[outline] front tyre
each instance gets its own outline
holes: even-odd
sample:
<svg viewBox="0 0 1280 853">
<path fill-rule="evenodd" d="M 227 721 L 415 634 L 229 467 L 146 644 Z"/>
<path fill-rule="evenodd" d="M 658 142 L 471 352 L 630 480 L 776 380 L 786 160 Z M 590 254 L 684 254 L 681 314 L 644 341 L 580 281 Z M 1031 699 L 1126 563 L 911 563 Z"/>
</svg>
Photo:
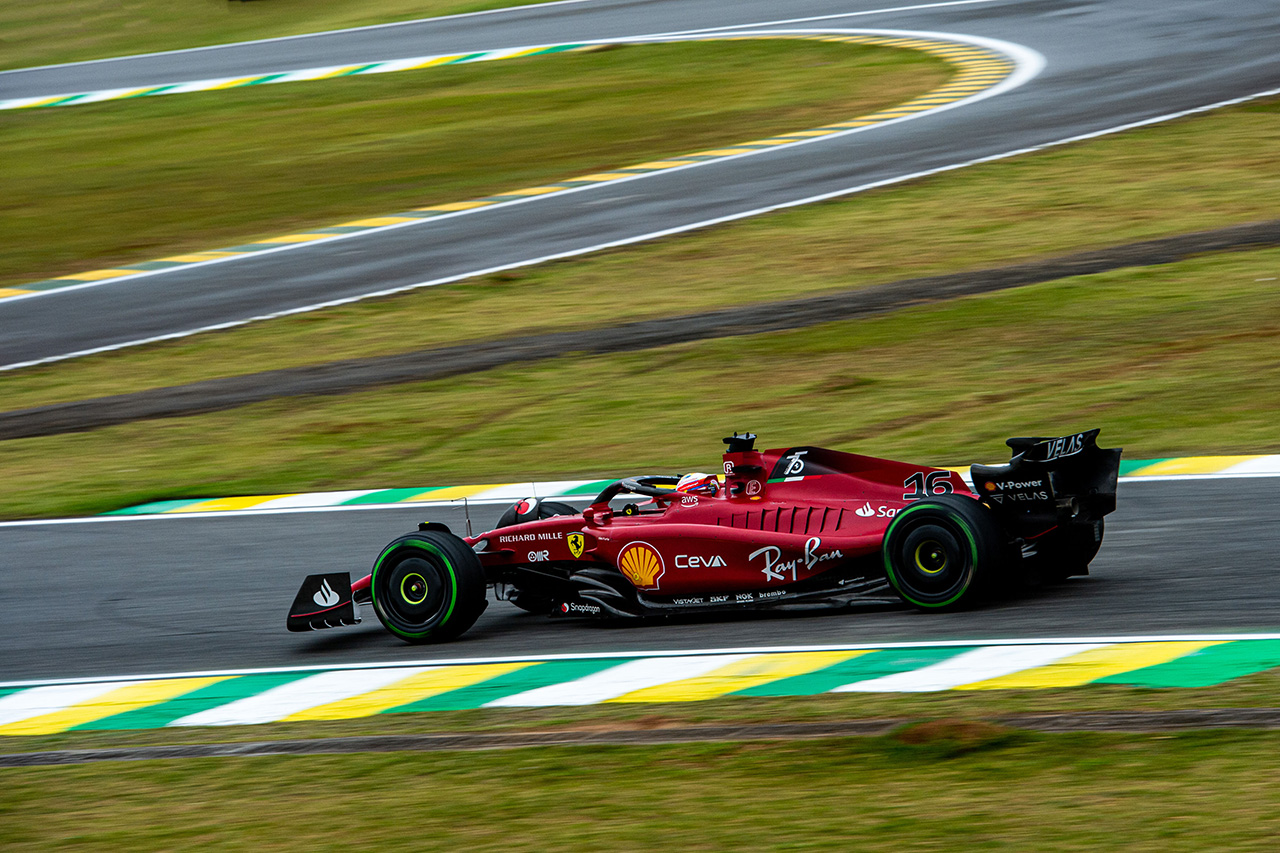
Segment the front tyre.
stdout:
<svg viewBox="0 0 1280 853">
<path fill-rule="evenodd" d="M 886 532 L 883 545 L 883 559 L 888 580 L 903 601 L 923 610 L 950 610 L 967 606 L 977 599 L 989 581 L 1000 574 L 1003 554 L 1003 537 L 989 510 L 975 500 L 959 496 L 941 496 L 915 502 L 899 512 Z"/>
<path fill-rule="evenodd" d="M 380 621 L 390 632 L 411 643 L 441 642 L 454 639 L 471 627 L 487 605 L 485 575 L 479 559 L 463 540 L 451 534 L 438 531 L 424 531 L 404 536 L 388 545 L 374 563 L 370 587 L 373 607 Z"/>
</svg>

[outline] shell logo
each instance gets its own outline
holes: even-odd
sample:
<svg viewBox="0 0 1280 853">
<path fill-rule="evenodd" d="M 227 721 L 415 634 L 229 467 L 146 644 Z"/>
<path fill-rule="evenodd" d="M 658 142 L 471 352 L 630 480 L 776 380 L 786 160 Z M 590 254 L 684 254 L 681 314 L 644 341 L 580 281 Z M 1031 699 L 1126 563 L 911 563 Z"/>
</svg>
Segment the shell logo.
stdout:
<svg viewBox="0 0 1280 853">
<path fill-rule="evenodd" d="M 618 567 L 631 583 L 639 589 L 654 590 L 659 589 L 659 580 L 666 570 L 660 554 L 649 543 L 633 542 L 622 549 L 618 561 Z"/>
</svg>

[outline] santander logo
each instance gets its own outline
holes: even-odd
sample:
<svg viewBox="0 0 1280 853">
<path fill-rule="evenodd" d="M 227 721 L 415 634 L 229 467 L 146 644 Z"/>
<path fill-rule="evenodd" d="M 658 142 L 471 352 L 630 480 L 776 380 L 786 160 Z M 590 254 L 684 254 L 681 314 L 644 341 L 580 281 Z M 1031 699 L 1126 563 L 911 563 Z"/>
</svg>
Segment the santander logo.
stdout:
<svg viewBox="0 0 1280 853">
<path fill-rule="evenodd" d="M 313 595 L 313 599 L 318 606 L 325 607 L 330 607 L 338 603 L 339 599 L 338 595 L 331 587 L 326 579 L 322 583 L 321 588 Z"/>
<path fill-rule="evenodd" d="M 864 504 L 864 506 L 855 510 L 855 514 L 860 517 L 866 518 L 874 516 L 876 513 L 869 502 Z"/>
</svg>

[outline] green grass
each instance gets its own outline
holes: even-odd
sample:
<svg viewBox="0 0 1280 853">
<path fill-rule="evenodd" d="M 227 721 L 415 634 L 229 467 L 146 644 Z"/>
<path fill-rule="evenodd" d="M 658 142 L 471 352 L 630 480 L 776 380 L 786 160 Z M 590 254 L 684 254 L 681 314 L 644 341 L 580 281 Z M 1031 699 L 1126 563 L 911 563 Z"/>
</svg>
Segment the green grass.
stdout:
<svg viewBox="0 0 1280 853">
<path fill-rule="evenodd" d="M 908 99 L 943 82 L 948 65 L 916 51 L 792 41 L 654 45 L 299 84 L 286 84 L 6 114 L 0 124 L 0 171 L 5 177 L 0 209 L 0 287 L 91 269 L 237 244 L 310 226 L 326 226 L 429 204 L 463 200 L 858 116 Z"/>
<path fill-rule="evenodd" d="M 414 846 L 472 850 L 893 850 L 979 849 L 990 850 L 1270 850 L 1280 829 L 1280 789 L 1272 756 L 1280 745 L 1280 733 L 1245 732 L 1162 735 L 1036 735 L 975 726 L 943 725 L 881 738 L 789 743 L 694 744 L 657 747 L 542 748 L 500 752 L 204 759 L 0 771 L 0 844 L 13 851 L 62 846 L 90 849 L 340 849 Z"/>
<path fill-rule="evenodd" d="M 298 34 L 535 3 L 542 0 L 360 0 L 260 0 L 254 3 L 229 0 L 50 0 L 29 2 L 0 3 L 0 68 L 14 68 Z"/>
<path fill-rule="evenodd" d="M 1202 258 L 1168 266 L 1129 269 L 791 332 L 718 340 L 604 357 L 561 359 L 434 382 L 409 384 L 340 396 L 274 401 L 221 413 L 131 424 L 85 433 L 0 443 L 0 515 L 32 516 L 101 510 L 150 498 L 486 482 L 691 468 L 711 465 L 725 429 L 751 429 L 770 447 L 804 443 L 934 463 L 999 459 L 1005 436 L 1062 433 L 1103 426 L 1103 441 L 1138 459 L 1201 452 L 1263 452 L 1280 448 L 1275 419 L 1280 392 L 1280 300 L 1276 299 L 1280 249 Z"/>
<path fill-rule="evenodd" d="M 10 409 L 293 365 L 523 333 L 590 326 L 860 286 L 905 277 L 977 268 L 1277 216 L 1280 178 L 1280 101 L 1272 101 L 961 171 L 835 202 L 789 211 L 656 243 L 239 329 L 0 376 L 0 397 Z"/>
</svg>

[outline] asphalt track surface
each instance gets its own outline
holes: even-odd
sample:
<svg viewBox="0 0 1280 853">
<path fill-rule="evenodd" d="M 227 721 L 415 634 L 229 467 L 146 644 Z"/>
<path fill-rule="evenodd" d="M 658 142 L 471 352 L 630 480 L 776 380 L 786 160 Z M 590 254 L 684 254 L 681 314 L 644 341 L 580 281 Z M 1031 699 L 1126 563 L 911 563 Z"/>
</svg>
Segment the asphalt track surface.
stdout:
<svg viewBox="0 0 1280 853">
<path fill-rule="evenodd" d="M 531 7 L 501 14 L 451 18 L 258 43 L 0 73 L 0 98 L 40 95 L 545 43 L 626 37 L 676 31 L 757 26 L 897 28 L 1005 39 L 1044 55 L 1045 69 L 1022 87 L 974 104 L 857 134 L 490 209 L 310 247 L 0 303 L 0 365 L 37 360 L 276 313 L 318 303 L 576 252 L 970 162 L 1280 87 L 1280 19 L 1271 0 L 1211 4 L 1196 0 L 1024 0 L 957 3 L 918 8 L 868 0 L 648 0 L 597 0 L 580 4 Z"/>
<path fill-rule="evenodd" d="M 818 644 L 1273 631 L 1280 626 L 1280 572 L 1276 571 L 1280 477 L 1124 483 L 1091 576 L 963 613 L 931 614 L 885 605 L 831 612 L 744 614 L 645 622 L 560 619 L 523 613 L 505 602 L 493 602 L 474 628 L 453 644 L 409 646 L 383 630 L 368 606 L 361 625 L 302 634 L 285 631 L 285 613 L 307 573 L 351 570 L 354 578 L 366 572 L 383 545 L 427 517 L 463 531 L 462 509 L 421 508 L 129 519 L 0 525 L 1 681 L 233 669 L 588 652 L 681 650 Z M 471 508 L 477 532 L 495 520 L 503 506 Z"/>
</svg>

